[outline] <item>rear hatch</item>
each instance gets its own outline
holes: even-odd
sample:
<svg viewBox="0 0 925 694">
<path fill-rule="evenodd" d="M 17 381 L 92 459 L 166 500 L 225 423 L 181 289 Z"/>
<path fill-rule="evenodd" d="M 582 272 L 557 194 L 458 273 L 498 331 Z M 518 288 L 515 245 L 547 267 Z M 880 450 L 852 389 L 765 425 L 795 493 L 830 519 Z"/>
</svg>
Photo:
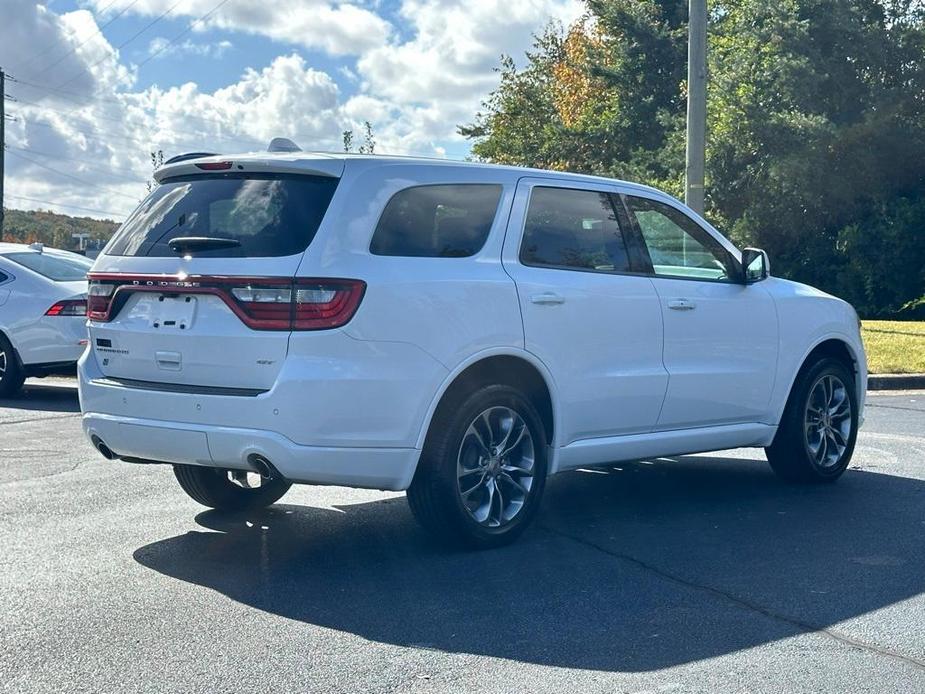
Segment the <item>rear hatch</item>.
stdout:
<svg viewBox="0 0 925 694">
<path fill-rule="evenodd" d="M 335 176 L 266 172 L 210 172 L 166 178 L 127 220 L 92 269 L 88 303 L 91 345 L 104 376 L 132 384 L 177 386 L 178 390 L 193 388 L 225 388 L 261 391 L 272 388 L 286 357 L 290 330 L 332 328 L 363 292 L 361 283 L 293 280 L 302 256 L 316 234 L 339 181 Z"/>
</svg>

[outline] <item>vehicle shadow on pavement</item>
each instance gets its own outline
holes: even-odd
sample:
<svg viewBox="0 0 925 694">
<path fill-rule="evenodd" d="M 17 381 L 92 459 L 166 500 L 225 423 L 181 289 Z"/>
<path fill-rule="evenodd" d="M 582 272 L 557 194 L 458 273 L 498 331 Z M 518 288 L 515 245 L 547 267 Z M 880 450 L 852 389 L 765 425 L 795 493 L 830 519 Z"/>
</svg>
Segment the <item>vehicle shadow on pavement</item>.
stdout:
<svg viewBox="0 0 925 694">
<path fill-rule="evenodd" d="M 80 411 L 77 388 L 28 384 L 15 398 L 0 398 L 0 408 L 5 408 L 32 411 L 75 413 Z"/>
<path fill-rule="evenodd" d="M 832 625 L 915 596 L 925 589 L 925 482 L 853 468 L 835 485 L 799 487 L 779 483 L 763 462 L 713 456 L 624 464 L 551 478 L 538 524 L 513 546 L 486 552 L 449 551 L 438 547 L 417 530 L 402 498 L 330 509 L 281 505 L 242 517 L 203 512 L 195 519 L 204 529 L 143 546 L 133 554 L 140 564 L 173 578 L 213 589 L 239 602 L 294 620 L 348 632 L 373 641 L 496 657 L 532 663 L 611 671 L 646 671 L 717 656 Z"/>
</svg>

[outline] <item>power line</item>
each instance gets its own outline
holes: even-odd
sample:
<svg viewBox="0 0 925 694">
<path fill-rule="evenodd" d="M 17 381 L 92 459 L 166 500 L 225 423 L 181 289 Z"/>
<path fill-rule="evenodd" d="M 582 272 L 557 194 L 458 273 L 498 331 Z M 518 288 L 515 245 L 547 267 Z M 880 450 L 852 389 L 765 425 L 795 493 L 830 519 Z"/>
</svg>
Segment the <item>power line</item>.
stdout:
<svg viewBox="0 0 925 694">
<path fill-rule="evenodd" d="M 70 161 L 77 163 L 88 170 L 106 174 L 124 181 L 134 183 L 144 183 L 144 180 L 139 178 L 131 178 L 112 172 L 135 173 L 128 170 L 122 169 L 110 169 L 92 166 L 86 163 L 84 159 L 58 154 L 54 154 L 37 150 L 27 147 L 19 147 L 12 145 L 7 145 L 7 149 L 25 152 L 52 159 Z"/>
<path fill-rule="evenodd" d="M 241 140 L 219 135 L 213 135 L 206 132 L 196 132 L 178 129 L 171 126 L 170 129 L 172 132 L 184 135 L 194 140 L 211 139 L 236 144 L 244 144 Z M 81 113 L 79 108 L 67 110 L 54 107 L 27 100 L 17 99 L 18 103 L 52 111 L 65 116 L 81 117 L 90 118 L 90 116 Z M 105 120 L 117 123 L 121 125 L 125 125 L 125 119 L 99 114 L 94 114 L 91 118 Z"/>
<path fill-rule="evenodd" d="M 28 86 L 32 88 L 61 95 L 67 100 L 82 105 L 91 105 L 97 102 L 101 102 L 110 103 L 125 107 L 127 103 L 118 99 L 99 96 L 89 97 L 78 92 L 67 90 L 63 90 L 48 86 L 35 83 L 8 75 L 7 77 L 8 81 Z M 208 118 L 191 114 L 183 114 L 183 118 L 197 120 L 218 125 L 227 127 L 228 123 L 221 120 Z M 132 104 L 145 110 L 152 110 L 152 107 L 141 104 Z"/>
<path fill-rule="evenodd" d="M 116 134 L 104 133 L 96 129 L 91 127 L 90 131 L 104 137 L 90 137 L 88 138 L 104 144 L 108 144 L 108 140 L 114 138 L 130 142 L 147 148 L 153 146 L 151 141 L 143 141 L 130 137 Z M 25 114 L 20 114 L 19 118 L 28 124 L 57 130 L 58 126 L 50 123 L 29 119 L 25 119 Z M 87 137 L 86 133 L 81 131 L 80 134 Z"/>
<path fill-rule="evenodd" d="M 102 35 L 104 29 L 110 25 L 129 9 L 136 4 L 140 0 L 133 0 L 128 5 L 118 12 L 109 20 L 98 28 L 81 42 L 63 54 L 56 60 L 32 75 L 34 77 L 41 75 L 59 64 L 68 57 L 73 54 L 87 43 L 98 35 Z M 40 53 L 22 65 L 21 68 L 33 62 L 36 58 L 49 52 L 54 46 Z M 118 0 L 112 0 L 109 4 L 99 11 L 100 15 L 104 14 L 107 10 L 115 4 Z"/>
<path fill-rule="evenodd" d="M 90 186 L 114 195 L 118 195 L 137 202 L 138 198 L 134 196 L 123 193 L 110 188 L 81 178 L 46 165 L 31 158 L 15 152 L 10 152 L 12 155 L 55 174 L 71 179 L 83 185 Z"/>
<path fill-rule="evenodd" d="M 226 4 L 230 0 L 222 0 L 208 12 L 191 23 L 182 31 L 176 35 L 155 52 L 150 55 L 136 66 L 136 69 L 139 69 L 151 60 L 159 55 L 167 48 L 172 45 L 178 40 L 190 32 L 195 26 L 204 21 Z"/>
<path fill-rule="evenodd" d="M 128 215 L 123 212 L 116 212 L 85 207 L 42 200 L 20 195 L 11 194 L 7 194 L 8 197 L 15 198 L 41 204 L 74 209 L 110 215 L 117 217 L 123 217 Z"/>
<path fill-rule="evenodd" d="M 168 9 L 126 40 L 119 44 L 115 49 L 117 51 L 133 41 L 157 23 L 171 12 L 185 0 L 178 0 L 173 4 Z M 111 56 L 107 55 L 89 66 L 84 66 L 77 72 L 56 86 L 61 87 L 71 82 L 79 76 L 83 72 L 90 74 L 90 70 L 103 62 Z"/>
</svg>

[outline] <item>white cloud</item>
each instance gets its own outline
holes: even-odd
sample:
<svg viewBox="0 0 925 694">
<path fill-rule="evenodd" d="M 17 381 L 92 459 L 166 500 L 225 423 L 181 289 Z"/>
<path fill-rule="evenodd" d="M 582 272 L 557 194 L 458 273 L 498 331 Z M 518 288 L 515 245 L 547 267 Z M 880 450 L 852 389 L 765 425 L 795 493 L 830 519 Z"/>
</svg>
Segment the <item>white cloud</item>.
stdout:
<svg viewBox="0 0 925 694">
<path fill-rule="evenodd" d="M 497 85 L 496 65 L 502 52 L 520 57 L 532 42 L 532 35 L 552 18 L 568 22 L 582 11 L 576 0 L 403 0 L 397 13 L 407 24 L 402 35 L 369 9 L 379 5 L 326 4 L 326 0 L 263 2 L 230 2 L 209 21 L 232 30 L 263 34 L 281 42 L 324 48 L 327 53 L 356 56 L 333 70 L 349 93 L 345 94 L 333 77 L 294 52 L 277 56 L 269 65 L 229 76 L 228 85 L 206 92 L 194 81 L 171 87 L 134 88 L 135 67 L 121 62 L 118 51 L 99 33 L 95 18 L 86 9 L 59 15 L 31 0 L 4 0 L 9 21 L 0 27 L 0 63 L 22 80 L 7 85 L 20 101 L 11 105 L 19 120 L 7 124 L 7 192 L 14 207 L 35 207 L 19 196 L 125 214 L 144 193 L 144 182 L 151 174 L 150 151 L 161 148 L 168 157 L 184 151 L 238 151 L 262 149 L 273 136 L 291 137 L 305 149 L 340 150 L 343 130 L 353 129 L 355 142 L 361 141 L 364 120 L 373 123 L 378 152 L 442 156 L 463 146 L 455 127 L 470 120 L 489 91 Z M 219 55 L 231 47 L 229 41 L 196 41 L 205 35 L 198 30 L 177 45 L 162 36 L 149 42 L 148 55 Z M 215 0 L 191 0 L 179 6 L 188 17 L 200 17 L 215 6 Z M 141 0 L 129 10 L 155 16 L 175 0 Z M 62 91 L 32 88 L 28 82 L 57 87 Z M 88 0 L 102 6 L 109 0 Z"/>
<path fill-rule="evenodd" d="M 170 43 L 170 40 L 164 37 L 157 37 L 150 41 L 148 48 L 149 57 L 156 59 L 186 55 L 193 55 L 218 59 L 222 57 L 233 45 L 231 41 L 223 40 L 212 43 L 195 43 L 189 40 L 178 43 Z"/>
<path fill-rule="evenodd" d="M 172 10 L 171 17 L 182 16 L 193 19 L 208 16 L 206 20 L 195 26 L 198 32 L 212 27 L 252 34 L 259 34 L 284 43 L 319 49 L 335 55 L 356 55 L 387 40 L 391 33 L 391 25 L 369 9 L 347 2 L 330 3 L 325 0 L 252 0 L 230 2 L 209 16 L 217 4 L 215 0 L 188 0 Z M 153 17 L 158 16 L 172 8 L 176 0 L 141 0 L 131 6 L 131 12 Z M 98 11 L 111 5 L 110 0 L 90 0 L 90 4 Z"/>
</svg>

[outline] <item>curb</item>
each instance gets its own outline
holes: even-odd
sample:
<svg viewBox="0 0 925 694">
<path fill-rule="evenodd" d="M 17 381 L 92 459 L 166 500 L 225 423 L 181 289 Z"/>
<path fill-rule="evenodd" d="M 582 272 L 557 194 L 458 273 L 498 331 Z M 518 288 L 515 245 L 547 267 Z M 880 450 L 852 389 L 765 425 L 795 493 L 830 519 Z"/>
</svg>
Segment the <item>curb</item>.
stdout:
<svg viewBox="0 0 925 694">
<path fill-rule="evenodd" d="M 925 389 L 925 374 L 878 374 L 878 375 L 868 375 L 868 390 L 912 390 Z"/>
</svg>

